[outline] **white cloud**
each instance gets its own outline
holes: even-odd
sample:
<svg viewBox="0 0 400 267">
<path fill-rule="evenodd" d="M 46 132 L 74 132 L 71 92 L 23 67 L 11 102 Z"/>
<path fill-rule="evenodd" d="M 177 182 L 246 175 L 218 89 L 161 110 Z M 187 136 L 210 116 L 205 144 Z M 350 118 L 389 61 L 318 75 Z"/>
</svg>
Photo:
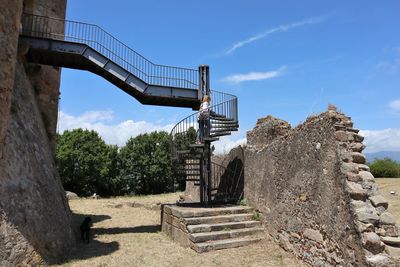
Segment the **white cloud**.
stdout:
<svg viewBox="0 0 400 267">
<path fill-rule="evenodd" d="M 256 81 L 269 79 L 277 77 L 282 75 L 286 69 L 286 65 L 279 68 L 279 69 L 271 71 L 261 72 L 253 72 L 242 74 L 236 74 L 228 76 L 222 79 L 223 82 L 232 83 L 239 83 L 247 81 Z"/>
<path fill-rule="evenodd" d="M 238 131 L 240 132 L 233 132 L 230 136 L 226 136 L 220 137 L 219 141 L 214 142 L 213 144 L 215 147 L 215 153 L 218 154 L 225 154 L 229 153 L 230 150 L 237 146 L 246 144 L 247 140 L 246 141 L 246 137 L 243 137 L 243 131 Z"/>
<path fill-rule="evenodd" d="M 326 19 L 323 17 L 313 17 L 315 18 L 311 18 L 296 22 L 288 24 L 281 25 L 277 27 L 269 29 L 263 32 L 249 38 L 245 40 L 240 41 L 234 44 L 228 49 L 225 51 L 225 55 L 231 54 L 232 53 L 239 48 L 240 48 L 251 43 L 264 38 L 274 33 L 281 32 L 285 32 L 295 28 L 311 24 L 317 24 L 322 22 Z"/>
<path fill-rule="evenodd" d="M 360 134 L 365 137 L 364 143 L 366 146 L 365 152 L 372 153 L 382 151 L 400 151 L 400 129 L 396 129 L 388 128 L 389 129 L 377 130 L 360 130 Z"/>
<path fill-rule="evenodd" d="M 154 124 L 149 122 L 128 120 L 117 123 L 115 123 L 115 118 L 112 111 L 89 111 L 77 116 L 70 115 L 60 110 L 58 128 L 60 133 L 62 133 L 66 130 L 70 130 L 80 128 L 97 131 L 107 144 L 115 144 L 122 147 L 130 137 L 134 137 L 140 134 L 146 133 L 154 131 L 159 131 L 163 130 L 169 133 L 175 124 L 160 125 L 162 124 Z M 224 154 L 229 152 L 232 148 L 246 143 L 246 138 L 241 138 L 240 133 L 233 133 L 233 135 L 221 137 L 219 141 L 215 143 L 215 152 L 219 154 Z"/>
<path fill-rule="evenodd" d="M 389 107 L 394 111 L 400 111 L 400 99 L 396 99 L 398 100 L 395 100 L 389 103 Z"/>
<path fill-rule="evenodd" d="M 94 130 L 99 133 L 106 143 L 111 144 L 115 144 L 122 147 L 130 137 L 134 137 L 140 134 L 146 133 L 154 131 L 159 131 L 163 130 L 169 132 L 174 125 L 172 124 L 163 125 L 150 123 L 145 121 L 138 121 L 128 120 L 117 123 L 114 123 L 115 119 L 112 111 L 90 111 L 77 116 L 70 115 L 60 110 L 58 127 L 60 134 L 66 130 L 70 130 L 80 128 L 91 130 Z"/>
</svg>

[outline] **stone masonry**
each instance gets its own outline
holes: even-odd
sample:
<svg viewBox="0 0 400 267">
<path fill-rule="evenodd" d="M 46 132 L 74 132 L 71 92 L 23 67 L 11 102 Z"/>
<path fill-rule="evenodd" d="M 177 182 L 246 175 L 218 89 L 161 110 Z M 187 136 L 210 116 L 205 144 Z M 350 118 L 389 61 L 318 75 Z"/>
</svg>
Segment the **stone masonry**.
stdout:
<svg viewBox="0 0 400 267">
<path fill-rule="evenodd" d="M 59 80 L 60 70 L 49 66 L 41 66 L 27 63 L 24 58 L 27 48 L 22 44 L 18 42 L 21 18 L 23 11 L 40 15 L 64 18 L 66 5 L 66 0 L 0 0 L 1 11 L 0 18 L 0 44 L 2 48 L 0 52 L 0 174 L 0 266 L 36 266 L 58 262 L 75 247 L 75 242 L 70 219 L 70 210 L 56 168 L 54 160 L 54 150 L 59 90 Z"/>
<path fill-rule="evenodd" d="M 313 266 L 397 266 L 398 260 L 388 254 L 398 253 L 398 248 L 393 246 L 400 244 L 398 228 L 392 215 L 387 212 L 388 202 L 380 195 L 373 176 L 365 162 L 363 138 L 353 126 L 351 119 L 335 110 L 330 111 L 308 118 L 306 122 L 293 129 L 288 123 L 269 116 L 258 121 L 256 127 L 247 134 L 248 142 L 245 152 L 245 172 L 244 195 L 249 205 L 254 207 L 262 212 L 266 227 L 284 249 L 289 251 Z"/>
</svg>

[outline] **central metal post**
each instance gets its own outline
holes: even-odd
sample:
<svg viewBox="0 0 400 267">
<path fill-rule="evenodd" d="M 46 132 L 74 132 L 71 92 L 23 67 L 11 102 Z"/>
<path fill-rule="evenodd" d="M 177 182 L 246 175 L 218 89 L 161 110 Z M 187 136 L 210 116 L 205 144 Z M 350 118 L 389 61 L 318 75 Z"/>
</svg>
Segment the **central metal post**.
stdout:
<svg viewBox="0 0 400 267">
<path fill-rule="evenodd" d="M 201 162 L 202 166 L 201 167 L 202 170 L 200 180 L 200 196 L 201 204 L 206 206 L 210 204 L 211 200 L 211 186 L 212 182 L 211 163 L 211 142 L 209 138 L 211 123 L 207 123 L 203 133 L 204 145 L 203 154 Z M 210 84 L 209 65 L 199 65 L 199 99 L 203 100 L 201 99 L 206 95 L 210 96 Z"/>
<path fill-rule="evenodd" d="M 201 101 L 205 95 L 209 95 L 210 93 L 210 85 L 209 70 L 209 66 L 207 65 L 200 65 L 198 69 L 199 69 L 199 87 L 198 96 Z"/>
</svg>

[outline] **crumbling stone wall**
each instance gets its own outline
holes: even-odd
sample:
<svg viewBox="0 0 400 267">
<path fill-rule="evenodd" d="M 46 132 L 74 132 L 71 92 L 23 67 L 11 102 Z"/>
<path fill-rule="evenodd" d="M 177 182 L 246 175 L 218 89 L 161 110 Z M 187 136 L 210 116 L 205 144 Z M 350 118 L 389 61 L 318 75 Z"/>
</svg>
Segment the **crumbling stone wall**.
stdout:
<svg viewBox="0 0 400 267">
<path fill-rule="evenodd" d="M 66 0 L 51 1 L 41 0 L 0 0 L 0 5 L 2 9 L 0 16 L 0 44 L 2 48 L 0 53 L 0 156 L 0 266 L 39 265 L 58 261 L 68 253 L 74 246 L 75 242 L 70 223 L 70 212 L 56 168 L 54 161 L 54 150 L 59 89 L 59 70 L 48 66 L 40 66 L 27 63 L 24 58 L 25 49 L 23 44 L 18 44 L 18 38 L 23 7 L 29 8 L 30 13 L 63 18 L 65 14 Z"/>
<path fill-rule="evenodd" d="M 334 110 L 331 110 L 317 116 L 311 117 L 304 123 L 291 130 L 287 123 L 270 117 L 259 120 L 255 128 L 247 134 L 248 141 L 245 153 L 245 172 L 244 195 L 250 205 L 255 207 L 263 213 L 265 224 L 271 233 L 285 249 L 292 252 L 313 266 L 395 266 L 394 260 L 385 251 L 385 236 L 398 236 L 398 230 L 393 218 L 387 211 L 387 202 L 379 194 L 373 177 L 365 163 L 365 157 L 361 152 L 365 147 L 362 143 L 363 139 L 354 128 L 350 118 Z"/>
</svg>

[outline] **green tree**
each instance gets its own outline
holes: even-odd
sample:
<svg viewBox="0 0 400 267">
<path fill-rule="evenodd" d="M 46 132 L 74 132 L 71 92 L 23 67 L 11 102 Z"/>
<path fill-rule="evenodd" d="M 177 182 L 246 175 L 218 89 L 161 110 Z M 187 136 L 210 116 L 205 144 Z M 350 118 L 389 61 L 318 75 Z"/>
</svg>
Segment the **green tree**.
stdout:
<svg viewBox="0 0 400 267">
<path fill-rule="evenodd" d="M 383 159 L 377 159 L 372 162 L 369 166 L 371 170 L 371 173 L 376 177 L 400 177 L 400 164 L 393 160 L 389 158 L 385 158 Z"/>
<path fill-rule="evenodd" d="M 65 190 L 69 190 L 83 196 L 88 196 L 94 193 L 102 195 L 110 195 L 112 191 L 113 185 L 112 178 L 117 176 L 115 172 L 118 164 L 118 148 L 106 145 L 97 132 L 80 129 L 75 129 L 71 131 L 65 131 L 62 135 L 58 135 L 56 151 L 56 160 L 61 179 Z"/>
<path fill-rule="evenodd" d="M 174 191 L 173 190 L 173 177 L 170 156 L 170 135 L 166 132 L 163 131 L 159 132 L 153 132 L 149 134 L 143 134 L 129 139 L 125 146 L 120 150 L 121 166 L 121 170 L 120 179 L 126 183 L 125 193 L 144 194 L 154 194 Z"/>
</svg>

